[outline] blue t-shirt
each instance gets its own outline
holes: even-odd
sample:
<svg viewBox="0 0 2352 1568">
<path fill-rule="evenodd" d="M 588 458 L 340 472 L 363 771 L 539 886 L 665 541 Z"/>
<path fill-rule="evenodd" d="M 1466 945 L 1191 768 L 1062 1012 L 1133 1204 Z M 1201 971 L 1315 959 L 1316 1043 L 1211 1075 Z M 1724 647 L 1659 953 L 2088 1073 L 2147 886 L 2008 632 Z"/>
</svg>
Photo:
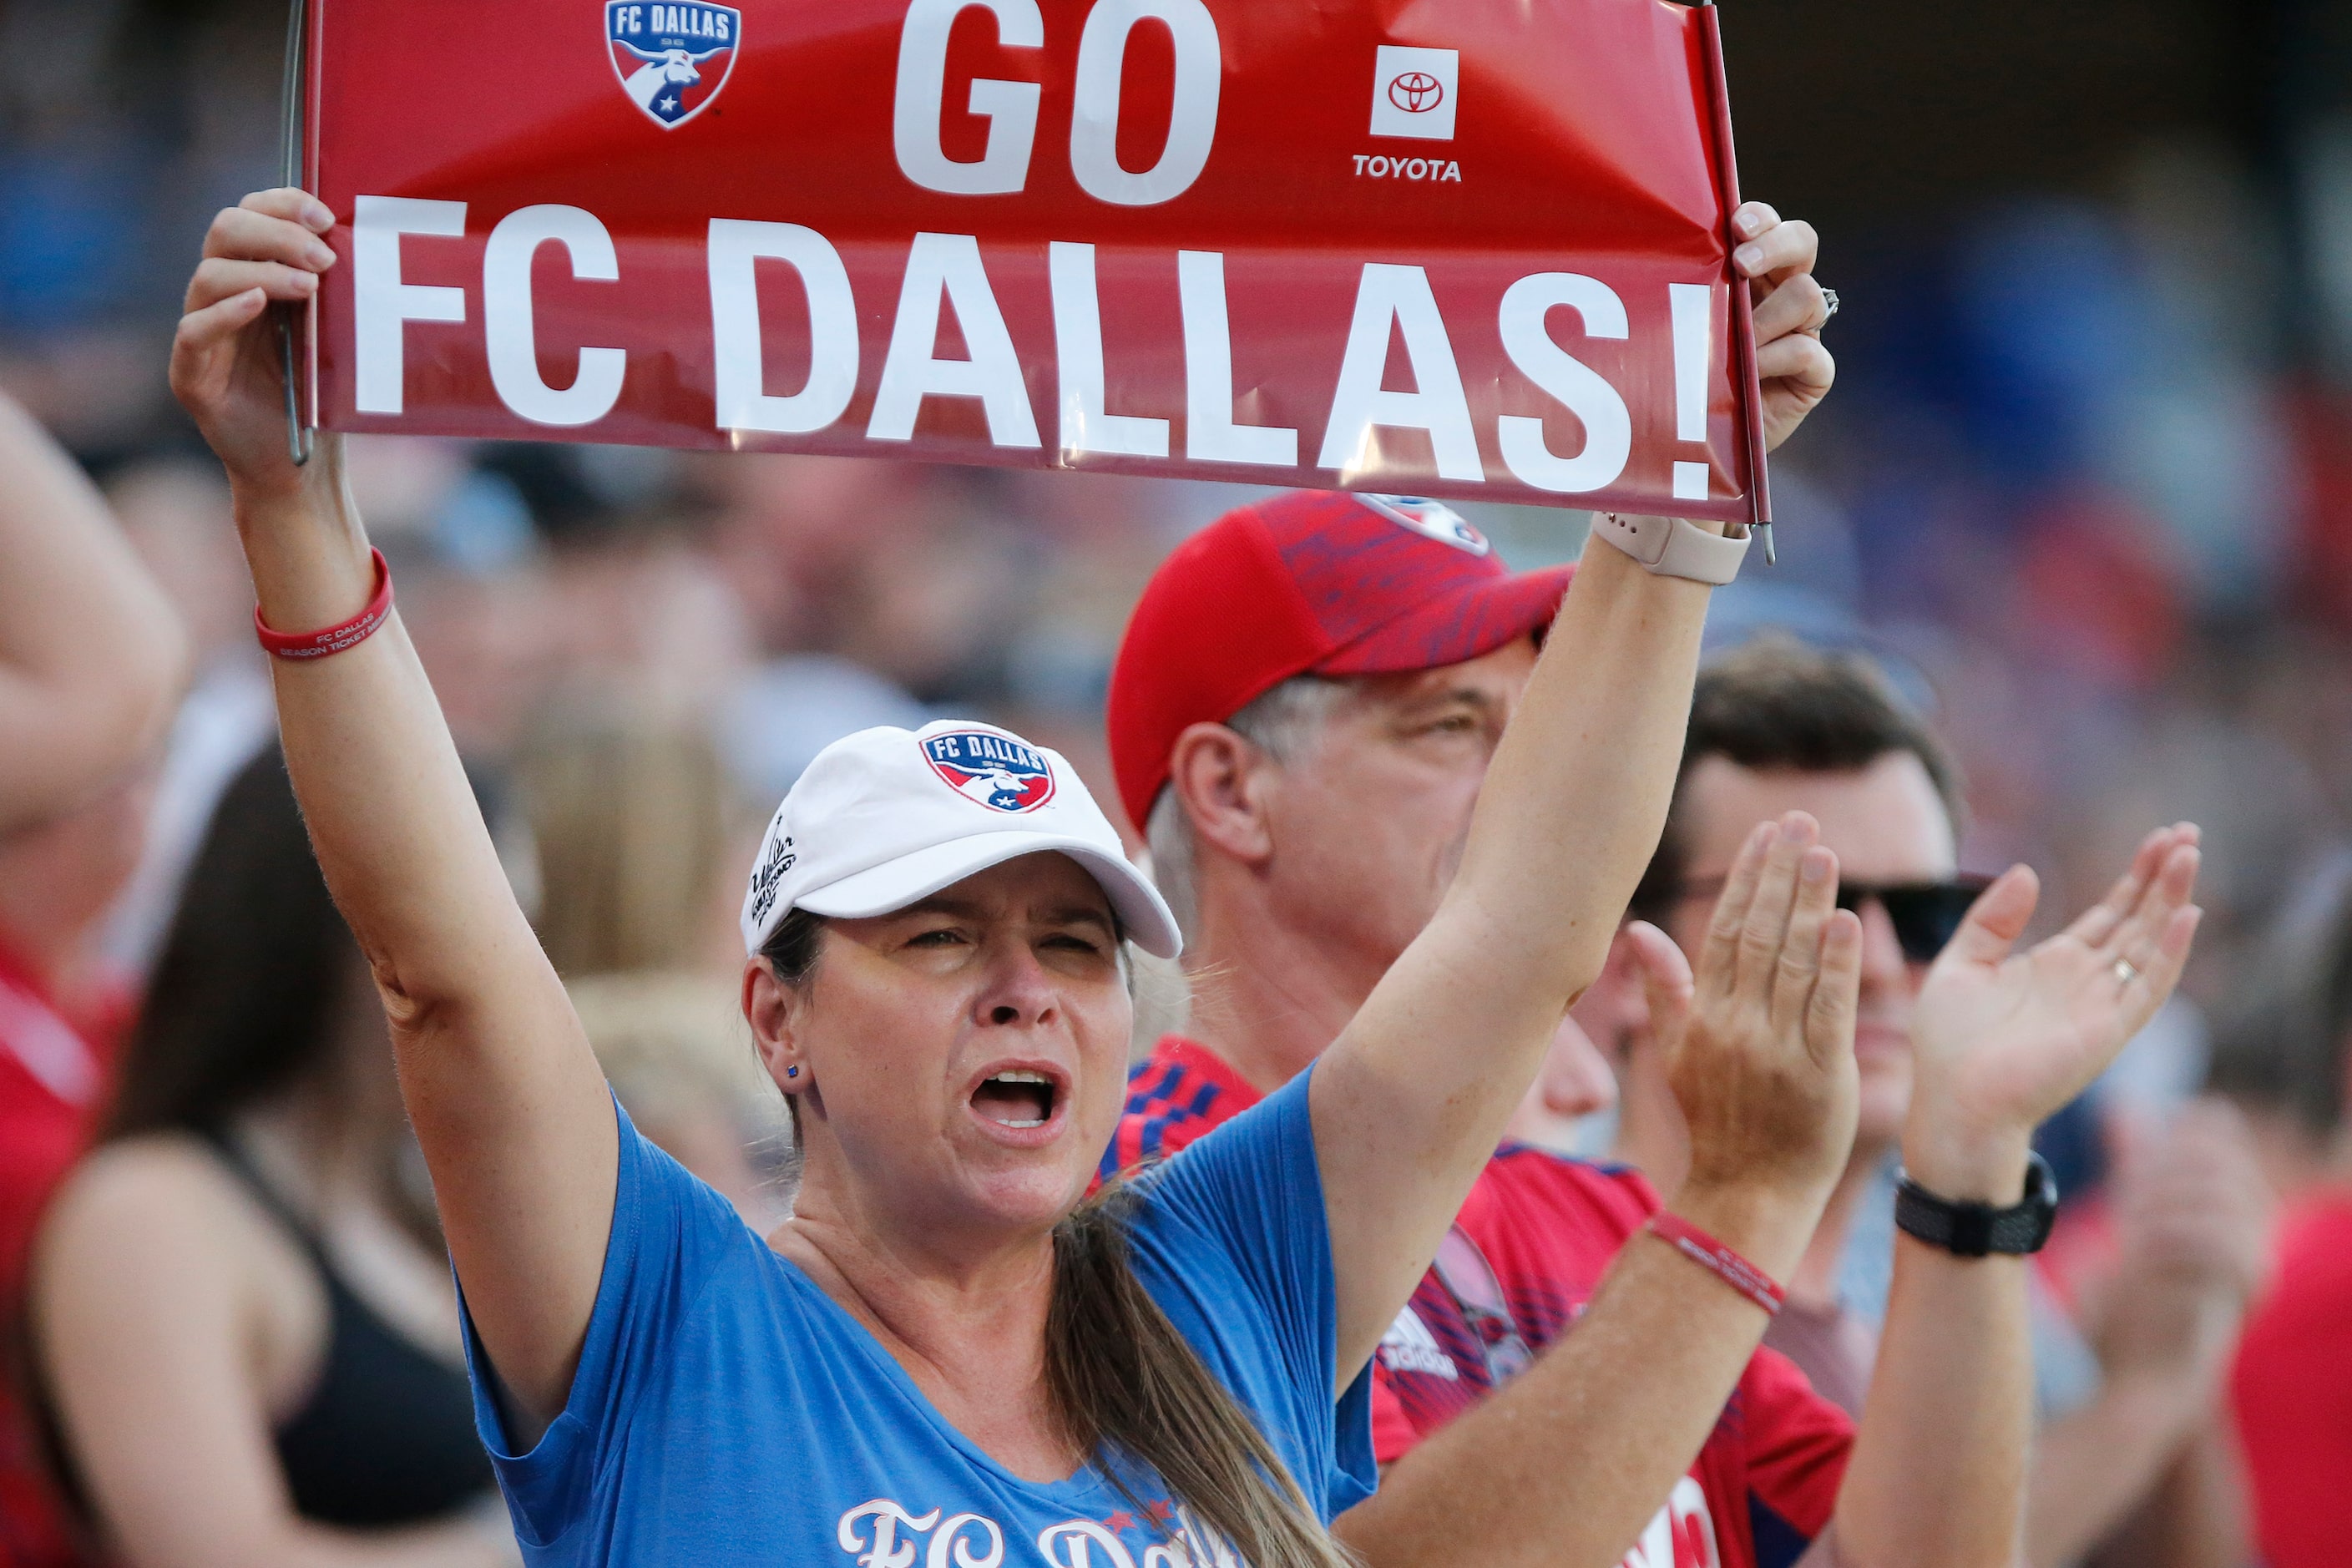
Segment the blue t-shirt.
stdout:
<svg viewBox="0 0 2352 1568">
<path fill-rule="evenodd" d="M 877 1339 L 744 1224 L 726 1200 L 644 1139 L 622 1113 L 614 1208 L 601 1284 L 566 1407 L 530 1452 L 515 1454 L 484 1380 L 488 1364 L 468 1324 L 477 1417 L 531 1563 L 906 1568 L 1219 1568 L 1219 1556 L 1149 1472 L 1129 1479 L 1143 1515 L 1092 1465 L 1065 1481 L 1034 1484 L 1004 1470 L 943 1418 Z M 1325 1520 L 1362 1500 L 1373 1488 L 1367 1379 L 1339 1396 L 1334 1387 L 1336 1295 L 1304 1073 L 1286 1089 L 1153 1172 L 1130 1223 L 1130 1259 L 1144 1288 L 1257 1424 Z"/>
</svg>

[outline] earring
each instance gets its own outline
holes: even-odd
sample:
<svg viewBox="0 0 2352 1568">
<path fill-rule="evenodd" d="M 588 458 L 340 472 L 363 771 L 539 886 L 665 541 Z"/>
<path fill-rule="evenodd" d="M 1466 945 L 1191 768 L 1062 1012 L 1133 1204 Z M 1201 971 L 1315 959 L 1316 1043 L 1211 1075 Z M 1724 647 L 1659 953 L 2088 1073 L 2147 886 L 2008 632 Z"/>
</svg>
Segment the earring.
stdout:
<svg viewBox="0 0 2352 1568">
<path fill-rule="evenodd" d="M 796 1066 L 788 1067 L 787 1073 L 787 1078 L 798 1078 L 801 1069 Z"/>
</svg>

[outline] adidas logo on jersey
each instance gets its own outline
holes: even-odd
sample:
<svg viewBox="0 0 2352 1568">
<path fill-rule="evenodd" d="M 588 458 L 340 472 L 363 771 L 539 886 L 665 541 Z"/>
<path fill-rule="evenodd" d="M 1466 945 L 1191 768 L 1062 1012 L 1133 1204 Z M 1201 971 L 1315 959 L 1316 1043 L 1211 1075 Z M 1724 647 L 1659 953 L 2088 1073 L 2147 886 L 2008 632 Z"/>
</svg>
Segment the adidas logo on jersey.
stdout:
<svg viewBox="0 0 2352 1568">
<path fill-rule="evenodd" d="M 1403 1308 L 1380 1343 L 1377 1352 L 1383 1365 L 1392 1373 L 1418 1373 L 1450 1380 L 1459 1377 L 1455 1366 L 1409 1305 Z"/>
</svg>

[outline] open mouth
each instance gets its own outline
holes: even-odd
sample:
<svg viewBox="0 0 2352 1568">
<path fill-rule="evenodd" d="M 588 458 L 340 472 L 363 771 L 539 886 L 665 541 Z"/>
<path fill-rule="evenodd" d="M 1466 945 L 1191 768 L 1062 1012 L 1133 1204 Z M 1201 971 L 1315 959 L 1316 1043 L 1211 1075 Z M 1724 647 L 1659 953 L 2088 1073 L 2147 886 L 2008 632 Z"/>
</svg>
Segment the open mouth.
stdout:
<svg viewBox="0 0 2352 1568">
<path fill-rule="evenodd" d="M 1044 1127 L 1052 1117 L 1057 1093 L 1054 1082 L 1042 1073 L 1020 1069 L 1009 1069 L 984 1079 L 971 1098 L 971 1107 L 982 1117 L 1003 1127 L 1024 1130 Z"/>
</svg>

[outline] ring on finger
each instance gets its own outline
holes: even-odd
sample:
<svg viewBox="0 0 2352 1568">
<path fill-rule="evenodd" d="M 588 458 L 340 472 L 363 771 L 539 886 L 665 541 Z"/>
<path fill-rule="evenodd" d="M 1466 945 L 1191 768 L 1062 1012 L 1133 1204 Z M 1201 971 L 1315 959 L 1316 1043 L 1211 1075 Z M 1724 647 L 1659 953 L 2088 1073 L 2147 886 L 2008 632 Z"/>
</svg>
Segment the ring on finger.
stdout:
<svg viewBox="0 0 2352 1568">
<path fill-rule="evenodd" d="M 1824 324 L 1838 313 L 1840 307 L 1839 292 L 1833 288 L 1822 287 L 1820 290 L 1823 302 L 1823 312 L 1822 321 Z"/>
<path fill-rule="evenodd" d="M 2127 987 L 2141 975 L 2141 971 L 2127 959 L 2119 957 L 2113 963 L 2113 973 L 2120 989 Z"/>
</svg>

